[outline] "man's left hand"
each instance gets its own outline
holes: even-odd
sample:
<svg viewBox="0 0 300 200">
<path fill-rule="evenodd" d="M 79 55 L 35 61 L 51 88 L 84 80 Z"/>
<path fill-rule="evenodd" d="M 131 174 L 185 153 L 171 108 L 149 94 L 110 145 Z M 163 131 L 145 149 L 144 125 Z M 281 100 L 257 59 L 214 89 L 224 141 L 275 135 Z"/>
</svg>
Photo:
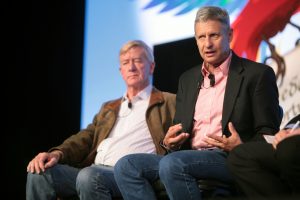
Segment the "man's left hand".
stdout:
<svg viewBox="0 0 300 200">
<path fill-rule="evenodd" d="M 232 123 L 233 122 L 229 122 L 228 128 L 229 126 L 229 131 L 231 132 L 231 136 L 229 137 L 224 136 L 226 135 L 218 136 L 208 136 L 208 138 L 206 140 L 207 143 L 225 150 L 226 151 L 231 151 L 233 148 L 242 143 L 242 141 L 238 133 L 234 127 Z"/>
</svg>

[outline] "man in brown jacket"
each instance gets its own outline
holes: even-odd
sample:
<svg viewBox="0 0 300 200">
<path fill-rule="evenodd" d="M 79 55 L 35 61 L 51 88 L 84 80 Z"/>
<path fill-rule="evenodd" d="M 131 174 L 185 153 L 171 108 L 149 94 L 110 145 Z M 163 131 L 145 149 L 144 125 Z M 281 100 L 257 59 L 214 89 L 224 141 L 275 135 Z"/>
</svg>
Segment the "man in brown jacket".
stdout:
<svg viewBox="0 0 300 200">
<path fill-rule="evenodd" d="M 61 145 L 52 148 L 47 152 L 40 153 L 28 163 L 27 169 L 26 200 L 32 200 L 36 199 L 41 200 L 54 199 L 57 197 L 68 197 L 77 196 L 81 199 L 99 199 L 104 200 L 122 196 L 114 179 L 114 164 L 123 156 L 134 153 L 142 153 L 165 154 L 164 150 L 159 144 L 172 123 L 175 110 L 175 95 L 170 93 L 159 91 L 150 84 L 150 78 L 153 73 L 155 65 L 153 51 L 142 41 L 137 40 L 126 43 L 121 49 L 119 54 L 120 64 L 120 72 L 128 88 L 122 98 L 104 103 L 100 111 L 94 118 L 92 123 L 86 128 L 65 140 Z"/>
</svg>

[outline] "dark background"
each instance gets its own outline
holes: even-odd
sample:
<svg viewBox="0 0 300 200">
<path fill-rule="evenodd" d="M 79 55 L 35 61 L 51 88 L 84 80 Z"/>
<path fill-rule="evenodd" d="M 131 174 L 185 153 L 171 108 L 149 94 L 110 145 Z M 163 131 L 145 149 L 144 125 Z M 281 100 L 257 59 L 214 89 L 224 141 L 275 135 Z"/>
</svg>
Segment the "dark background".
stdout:
<svg viewBox="0 0 300 200">
<path fill-rule="evenodd" d="M 4 105 L 6 112 L 5 135 L 4 145 L 5 149 L 4 154 L 5 160 L 1 162 L 4 167 L 4 192 L 8 194 L 10 199 L 25 199 L 26 171 L 27 164 L 38 152 L 47 151 L 50 147 L 58 145 L 66 138 L 79 130 L 80 126 L 82 57 L 83 49 L 84 7 L 85 2 L 81 0 L 50 0 L 42 1 L 35 0 L 31 1 L 11 1 L 8 6 L 3 7 L 6 25 L 7 36 L 3 38 L 10 48 L 9 53 L 12 57 L 7 64 L 9 69 L 8 74 L 1 74 L 7 80 L 4 85 L 6 89 L 3 99 L 7 101 Z"/>
<path fill-rule="evenodd" d="M 39 152 L 46 151 L 51 147 L 61 144 L 66 138 L 80 130 L 81 91 L 82 79 L 82 63 L 84 28 L 85 0 L 54 0 L 40 1 L 34 0 L 32 1 L 10 2 L 8 6 L 4 8 L 5 12 L 4 24 L 6 36 L 2 38 L 9 46 L 3 50 L 10 55 L 5 58 L 9 61 L 2 68 L 8 69 L 8 73 L 4 70 L 2 77 L 5 89 L 2 97 L 5 101 L 3 105 L 5 111 L 4 136 L 2 141 L 4 149 L 3 154 L 5 159 L 1 161 L 4 178 L 4 191 L 12 199 L 25 199 L 26 173 L 26 167 L 29 161 Z M 155 46 L 154 48 L 157 65 L 154 75 L 153 82 L 159 89 L 176 93 L 177 87 L 177 79 L 182 72 L 200 62 L 194 39 L 189 39 Z"/>
<path fill-rule="evenodd" d="M 154 54 L 155 58 L 156 66 L 153 76 L 153 85 L 163 91 L 168 91 L 173 93 L 177 93 L 178 82 L 179 76 L 185 71 L 190 68 L 198 65 L 202 62 L 202 58 L 199 55 L 195 39 L 193 38 L 189 38 L 181 40 L 162 44 L 154 46 L 153 51 L 154 49 Z"/>
</svg>

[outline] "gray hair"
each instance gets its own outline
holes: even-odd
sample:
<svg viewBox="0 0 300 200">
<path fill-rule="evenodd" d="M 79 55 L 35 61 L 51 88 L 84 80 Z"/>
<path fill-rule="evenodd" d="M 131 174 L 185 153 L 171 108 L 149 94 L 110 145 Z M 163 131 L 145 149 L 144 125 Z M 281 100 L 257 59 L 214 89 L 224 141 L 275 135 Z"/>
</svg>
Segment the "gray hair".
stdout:
<svg viewBox="0 0 300 200">
<path fill-rule="evenodd" d="M 199 22 L 205 22 L 209 20 L 216 20 L 223 24 L 229 31 L 230 29 L 230 20 L 228 12 L 226 10 L 219 7 L 213 6 L 205 6 L 198 9 L 195 20 L 195 24 Z"/>
<path fill-rule="evenodd" d="M 151 62 L 154 62 L 154 58 L 153 51 L 146 43 L 140 40 L 134 40 L 130 41 L 123 45 L 121 49 L 120 50 L 119 55 L 122 55 L 128 52 L 131 48 L 136 47 L 142 47 L 145 51 L 145 55 L 147 59 Z"/>
</svg>

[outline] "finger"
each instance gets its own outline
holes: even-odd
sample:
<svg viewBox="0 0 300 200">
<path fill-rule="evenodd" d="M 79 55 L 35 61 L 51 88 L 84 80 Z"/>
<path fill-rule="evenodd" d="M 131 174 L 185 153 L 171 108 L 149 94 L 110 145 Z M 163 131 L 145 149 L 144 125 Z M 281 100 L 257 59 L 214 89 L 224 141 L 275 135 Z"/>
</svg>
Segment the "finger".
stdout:
<svg viewBox="0 0 300 200">
<path fill-rule="evenodd" d="M 164 140 L 164 144 L 168 147 L 172 149 L 179 148 L 186 140 L 189 136 L 189 134 L 187 133 L 181 133 L 181 134 L 175 137 L 169 138 Z"/>
<path fill-rule="evenodd" d="M 46 163 L 45 164 L 43 170 L 43 172 L 48 168 L 53 166 L 58 162 L 54 159 L 52 159 Z"/>
<path fill-rule="evenodd" d="M 41 170 L 39 166 L 39 160 L 38 162 L 39 158 L 37 157 L 36 157 L 34 162 L 33 163 L 32 168 L 33 166 L 33 171 L 39 174 Z"/>
<path fill-rule="evenodd" d="M 272 144 L 275 150 L 277 148 L 277 145 L 280 143 L 280 141 L 283 139 L 282 138 L 279 134 L 278 136 L 275 136 L 274 140 Z M 274 145 L 273 145 L 274 144 Z"/>
<path fill-rule="evenodd" d="M 276 140 L 275 138 L 272 144 L 273 148 L 276 149 L 277 147 L 278 142 Z"/>
<path fill-rule="evenodd" d="M 217 142 L 219 142 L 224 143 L 226 138 L 222 137 L 224 136 L 211 135 L 209 136 L 207 136 L 207 137 L 212 139 L 216 141 Z"/>
<path fill-rule="evenodd" d="M 45 164 L 43 160 L 41 159 L 37 161 L 39 162 L 38 163 L 39 168 L 43 173 L 45 170 Z"/>
<path fill-rule="evenodd" d="M 182 125 L 180 124 L 176 124 L 173 128 L 172 132 L 173 132 L 177 135 L 182 132 Z"/>
<path fill-rule="evenodd" d="M 208 144 L 214 146 L 218 146 L 219 148 L 220 144 L 222 144 L 220 141 L 216 140 L 211 137 L 206 137 L 208 138 L 204 138 L 204 141 Z"/>
<path fill-rule="evenodd" d="M 179 123 L 180 124 L 176 124 L 170 127 L 169 128 L 170 131 L 172 131 L 182 128 L 182 125 Z"/>
<path fill-rule="evenodd" d="M 31 160 L 27 166 L 27 172 L 31 172 L 32 174 L 32 169 L 31 165 L 32 161 Z"/>
<path fill-rule="evenodd" d="M 171 137 L 177 136 L 176 135 L 176 133 L 182 129 L 181 126 L 182 125 L 177 125 L 179 124 L 172 126 L 169 128 L 167 133 L 165 137 L 168 137 L 166 138 Z"/>
<path fill-rule="evenodd" d="M 182 133 L 173 138 L 173 143 L 180 144 L 184 143 L 184 142 L 189 136 L 189 134 L 187 133 Z"/>
<path fill-rule="evenodd" d="M 34 158 L 30 163 L 29 169 L 31 173 L 35 173 L 36 172 L 35 169 L 35 165 L 36 159 Z"/>
<path fill-rule="evenodd" d="M 181 140 L 182 137 L 186 137 L 185 135 L 181 135 L 181 134 L 178 135 L 176 134 L 182 130 L 182 128 L 181 124 L 176 124 L 178 125 L 175 125 L 169 128 L 167 133 L 164 139 L 164 143 L 167 145 L 171 143 L 176 143 L 180 140 Z"/>
<path fill-rule="evenodd" d="M 223 144 L 225 143 L 217 142 L 213 145 L 216 147 L 220 147 L 218 148 L 224 149 L 225 145 Z"/>
<path fill-rule="evenodd" d="M 277 144 L 286 136 L 279 134 L 277 136 L 276 134 L 274 140 L 276 140 Z"/>
<path fill-rule="evenodd" d="M 228 126 L 229 130 L 231 133 L 232 134 L 238 134 L 232 122 L 229 122 Z"/>
<path fill-rule="evenodd" d="M 170 147 L 175 147 L 173 146 L 179 145 L 180 140 L 179 140 L 176 138 L 171 138 L 167 141 L 166 145 Z"/>
</svg>

